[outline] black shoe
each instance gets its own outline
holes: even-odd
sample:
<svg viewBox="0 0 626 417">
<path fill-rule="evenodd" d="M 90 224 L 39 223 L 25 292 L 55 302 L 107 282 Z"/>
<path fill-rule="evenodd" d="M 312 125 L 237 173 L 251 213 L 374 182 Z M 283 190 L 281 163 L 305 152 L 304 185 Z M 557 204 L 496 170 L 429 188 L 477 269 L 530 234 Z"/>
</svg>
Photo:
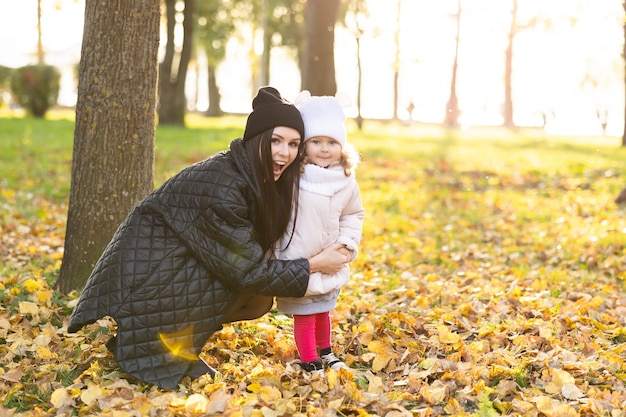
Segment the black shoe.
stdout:
<svg viewBox="0 0 626 417">
<path fill-rule="evenodd" d="M 330 348 L 320 350 L 320 354 L 322 363 L 327 367 L 337 371 L 343 368 L 350 369 L 341 359 L 337 358 Z"/>
<path fill-rule="evenodd" d="M 190 364 L 185 374 L 185 375 L 189 376 L 192 380 L 199 378 L 203 375 L 207 374 L 213 379 L 219 372 L 207 364 L 201 358 L 199 360 Z"/>
<path fill-rule="evenodd" d="M 312 374 L 316 374 L 323 375 L 324 371 L 322 363 L 319 359 L 314 361 L 308 362 L 301 362 L 301 366 L 303 370 Z"/>
<path fill-rule="evenodd" d="M 115 355 L 116 354 L 117 342 L 117 336 L 115 335 L 113 335 L 105 344 L 108 350 Z"/>
</svg>

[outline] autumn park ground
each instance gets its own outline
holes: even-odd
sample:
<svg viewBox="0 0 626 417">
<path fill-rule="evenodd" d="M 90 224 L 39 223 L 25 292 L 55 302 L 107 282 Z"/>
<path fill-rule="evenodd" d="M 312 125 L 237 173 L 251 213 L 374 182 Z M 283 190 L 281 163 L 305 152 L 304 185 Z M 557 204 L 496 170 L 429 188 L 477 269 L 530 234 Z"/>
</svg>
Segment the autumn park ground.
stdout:
<svg viewBox="0 0 626 417">
<path fill-rule="evenodd" d="M 104 345 L 115 325 L 106 318 L 76 334 L 67 334 L 66 324 L 78 294 L 63 295 L 51 290 L 62 260 L 73 137 L 71 114 L 53 112 L 46 121 L 0 115 L 0 415 L 199 416 L 203 415 L 272 416 L 312 415 L 329 416 L 612 416 L 626 416 L 626 209 L 613 202 L 626 183 L 626 152 L 616 137 L 556 137 L 532 130 L 507 131 L 495 127 L 448 131 L 435 127 L 368 122 L 361 133 L 350 123 L 348 136 L 364 157 L 356 173 L 367 213 L 359 255 L 352 265 L 353 277 L 341 295 L 334 317 L 333 344 L 354 372 L 328 370 L 323 378 L 303 374 L 297 365 L 290 318 L 275 310 L 261 319 L 227 325 L 207 343 L 205 357 L 223 373 L 216 379 L 183 380 L 177 390 L 161 390 L 123 375 Z M 184 166 L 225 148 L 230 140 L 241 134 L 244 118 L 206 119 L 190 114 L 188 128 L 158 127 L 154 181 L 157 185 Z"/>
</svg>

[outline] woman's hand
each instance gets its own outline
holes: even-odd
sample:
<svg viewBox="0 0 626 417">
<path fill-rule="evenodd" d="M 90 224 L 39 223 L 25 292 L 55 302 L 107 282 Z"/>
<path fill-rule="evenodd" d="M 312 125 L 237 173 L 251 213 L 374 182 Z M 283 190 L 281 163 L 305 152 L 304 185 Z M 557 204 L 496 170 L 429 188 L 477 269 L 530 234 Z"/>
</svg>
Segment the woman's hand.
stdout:
<svg viewBox="0 0 626 417">
<path fill-rule="evenodd" d="M 321 272 L 325 274 L 334 274 L 340 271 L 344 266 L 347 263 L 351 260 L 351 256 L 348 254 L 342 253 L 342 249 L 346 249 L 344 244 L 334 244 L 323 250 L 323 251 L 309 259 L 310 268 L 310 272 Z"/>
<path fill-rule="evenodd" d="M 343 246 L 339 248 L 339 252 L 347 257 L 347 262 L 351 262 L 353 260 L 352 253 L 344 244 Z"/>
</svg>

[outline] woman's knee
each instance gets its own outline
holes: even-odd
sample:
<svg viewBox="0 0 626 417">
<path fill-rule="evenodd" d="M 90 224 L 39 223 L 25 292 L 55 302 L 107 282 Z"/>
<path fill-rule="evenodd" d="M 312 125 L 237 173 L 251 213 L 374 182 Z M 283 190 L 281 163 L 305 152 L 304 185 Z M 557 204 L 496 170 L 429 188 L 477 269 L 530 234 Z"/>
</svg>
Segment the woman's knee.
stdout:
<svg viewBox="0 0 626 417">
<path fill-rule="evenodd" d="M 261 317 L 271 310 L 273 305 L 273 301 L 274 301 L 273 297 L 256 297 L 256 299 L 252 299 L 250 304 L 248 304 L 250 308 L 250 314 L 254 317 L 248 319 L 255 319 Z"/>
<path fill-rule="evenodd" d="M 231 322 L 255 319 L 261 317 L 271 309 L 273 305 L 273 297 L 257 296 L 247 296 L 242 295 L 234 301 L 228 313 L 225 317 L 225 322 Z"/>
</svg>

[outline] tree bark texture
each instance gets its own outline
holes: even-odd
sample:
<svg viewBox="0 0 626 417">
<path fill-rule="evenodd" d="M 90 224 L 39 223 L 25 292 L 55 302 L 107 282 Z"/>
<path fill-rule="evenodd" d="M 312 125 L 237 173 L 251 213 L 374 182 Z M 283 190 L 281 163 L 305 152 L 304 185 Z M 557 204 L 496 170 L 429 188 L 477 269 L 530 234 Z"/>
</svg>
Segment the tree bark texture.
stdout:
<svg viewBox="0 0 626 417">
<path fill-rule="evenodd" d="M 83 287 L 95 264 L 117 228 L 133 207 L 153 189 L 153 174 L 157 72 L 157 55 L 159 43 L 160 0 L 121 0 L 104 2 L 93 0 L 86 0 L 85 21 L 80 65 L 69 206 L 64 255 L 57 287 L 66 293 Z"/>
<path fill-rule="evenodd" d="M 305 27 L 305 40 L 304 62 L 302 78 L 302 88 L 310 91 L 312 95 L 335 95 L 337 88 L 335 73 L 334 54 L 334 30 L 338 12 L 339 0 L 308 0 L 304 9 Z"/>
<path fill-rule="evenodd" d="M 176 6 L 177 0 L 165 0 L 167 38 L 164 58 L 159 67 L 159 95 L 158 120 L 159 124 L 167 124 L 185 126 L 186 103 L 185 86 L 188 67 L 191 58 L 193 43 L 193 29 L 195 25 L 195 0 L 184 0 L 183 23 L 183 32 L 182 47 L 177 51 L 175 38 L 176 16 Z"/>
</svg>

